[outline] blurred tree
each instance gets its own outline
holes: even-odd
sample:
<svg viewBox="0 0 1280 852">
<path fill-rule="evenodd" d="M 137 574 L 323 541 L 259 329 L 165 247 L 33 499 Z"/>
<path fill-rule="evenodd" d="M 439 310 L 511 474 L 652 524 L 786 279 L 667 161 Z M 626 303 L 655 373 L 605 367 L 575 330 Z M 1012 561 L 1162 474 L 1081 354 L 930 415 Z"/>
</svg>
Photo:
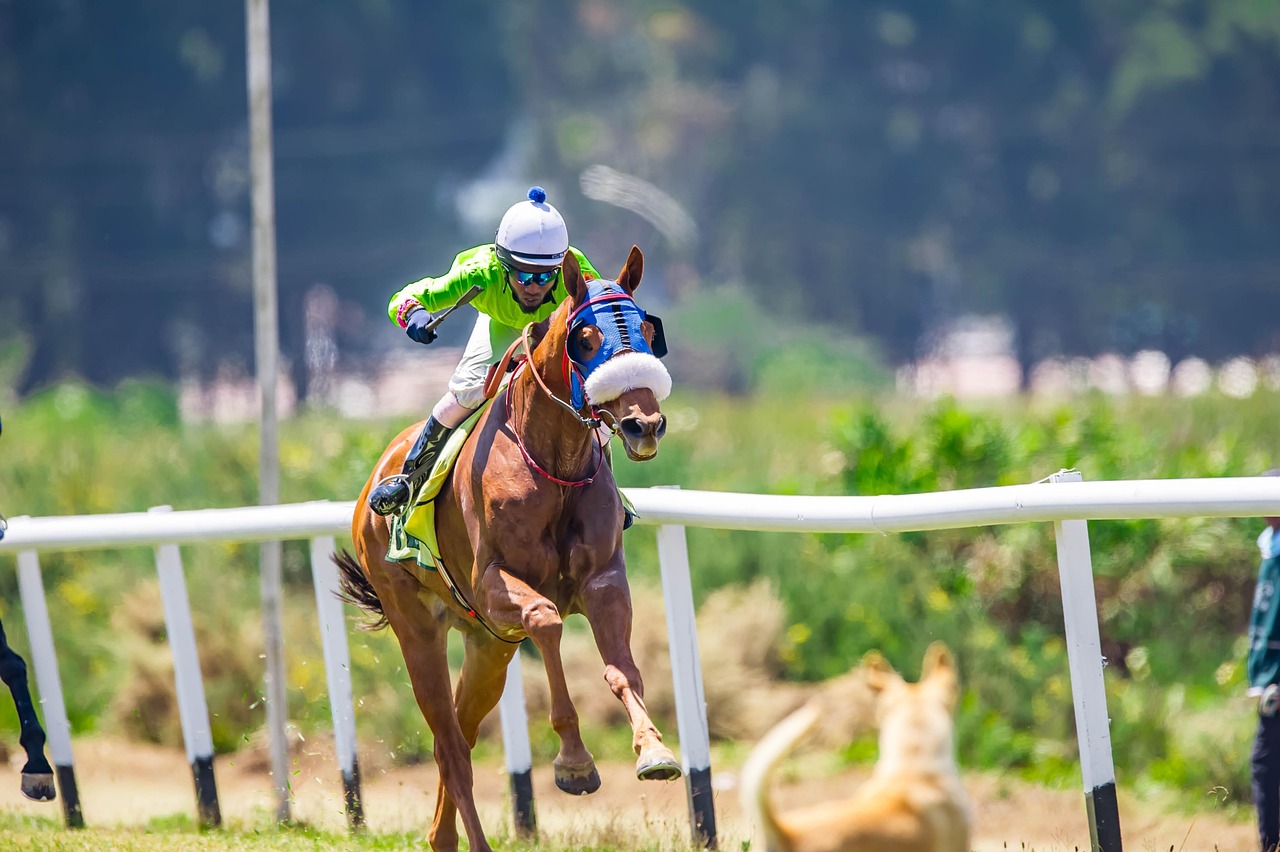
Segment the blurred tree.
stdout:
<svg viewBox="0 0 1280 852">
<path fill-rule="evenodd" d="M 214 372 L 226 360 L 250 369 L 252 337 L 243 5 L 232 3 L 199 8 L 152 2 L 112 6 L 69 0 L 55 4 L 0 3 L 0 146 L 6 153 L 0 171 L 0 333 L 30 333 L 35 349 L 22 386 L 31 388 L 72 372 L 102 383 L 138 373 Z M 280 307 L 283 350 L 302 369 L 303 293 L 317 282 L 328 282 L 353 301 L 378 311 L 404 277 L 421 275 L 427 257 L 446 266 L 458 242 L 450 208 L 439 203 L 440 188 L 475 171 L 502 142 L 509 114 L 507 71 L 491 29 L 490 4 L 420 4 L 402 0 L 365 0 L 359 3 L 276 0 L 272 21 Z"/>
<path fill-rule="evenodd" d="M 813 0 L 530 0 L 520 4 L 278 0 L 273 5 L 282 342 L 286 357 L 302 370 L 303 294 L 318 282 L 330 286 L 343 306 L 337 343 L 348 356 L 405 344 L 380 322 L 385 296 L 406 279 L 442 270 L 456 250 L 484 236 L 487 211 L 465 222 L 460 201 L 478 180 L 497 174 L 504 204 L 520 184 L 547 183 L 579 243 L 608 271 L 634 242 L 646 249 L 650 299 L 678 298 L 704 280 L 745 285 L 770 310 L 829 321 L 877 340 L 895 362 L 914 357 L 952 316 L 968 311 L 1008 313 L 1024 365 L 1046 355 L 1150 348 L 1211 358 L 1280 349 L 1280 96 L 1280 6 L 1248 0 L 1053 3 L 1048 0 L 946 0 L 926 7 Z M 24 389 L 73 371 L 99 382 L 147 371 L 210 371 L 251 354 L 242 8 L 235 3 L 193 10 L 153 2 L 29 4 L 0 2 L 0 335 L 27 333 L 34 339 Z"/>
</svg>

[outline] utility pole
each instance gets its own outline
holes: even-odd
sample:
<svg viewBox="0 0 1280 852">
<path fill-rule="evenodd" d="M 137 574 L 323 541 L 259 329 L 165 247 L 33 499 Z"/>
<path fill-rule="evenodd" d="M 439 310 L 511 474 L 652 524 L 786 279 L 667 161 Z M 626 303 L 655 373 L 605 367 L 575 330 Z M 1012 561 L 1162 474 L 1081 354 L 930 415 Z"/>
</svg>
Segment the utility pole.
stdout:
<svg viewBox="0 0 1280 852">
<path fill-rule="evenodd" d="M 278 341 L 276 254 L 272 138 L 272 103 L 268 0 L 246 0 L 247 67 L 252 191 L 253 273 L 256 370 L 260 404 L 260 505 L 279 503 L 278 427 L 277 422 Z M 288 822 L 290 817 L 285 669 L 283 658 L 282 605 L 282 549 L 279 540 L 261 544 L 260 564 L 266 664 L 265 687 L 273 782 L 276 795 L 278 822 Z"/>
</svg>

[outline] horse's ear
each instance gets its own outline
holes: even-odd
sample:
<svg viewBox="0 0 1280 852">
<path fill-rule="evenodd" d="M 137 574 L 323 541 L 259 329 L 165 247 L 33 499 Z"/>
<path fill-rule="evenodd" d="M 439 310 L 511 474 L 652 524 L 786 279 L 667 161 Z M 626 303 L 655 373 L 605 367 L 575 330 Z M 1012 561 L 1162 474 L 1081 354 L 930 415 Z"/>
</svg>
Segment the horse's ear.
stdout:
<svg viewBox="0 0 1280 852">
<path fill-rule="evenodd" d="M 638 287 L 643 273 L 643 255 L 638 246 L 633 245 L 621 272 L 618 277 L 617 282 L 628 294 L 633 294 Z"/>
<path fill-rule="evenodd" d="M 564 281 L 567 294 L 574 303 L 580 303 L 585 297 L 586 286 L 582 274 L 580 265 L 573 251 L 567 251 L 562 264 L 562 277 Z"/>
</svg>

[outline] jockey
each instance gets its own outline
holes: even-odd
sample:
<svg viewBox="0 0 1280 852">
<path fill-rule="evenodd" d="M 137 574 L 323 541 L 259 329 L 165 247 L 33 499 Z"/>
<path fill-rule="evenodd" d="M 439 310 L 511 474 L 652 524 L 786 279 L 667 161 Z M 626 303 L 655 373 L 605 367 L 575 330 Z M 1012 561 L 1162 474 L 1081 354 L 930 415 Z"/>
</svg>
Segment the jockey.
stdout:
<svg viewBox="0 0 1280 852">
<path fill-rule="evenodd" d="M 489 365 L 501 357 L 528 324 L 547 319 L 566 295 L 560 267 L 566 252 L 573 252 L 587 281 L 600 276 L 582 252 L 569 245 L 566 225 L 558 211 L 546 202 L 546 192 L 536 185 L 528 190 L 527 199 L 510 207 L 502 217 L 492 244 L 486 244 L 458 253 L 446 275 L 414 281 L 393 295 L 388 306 L 389 317 L 417 342 L 427 345 L 437 338 L 435 330 L 428 327 L 436 313 L 453 305 L 476 284 L 482 288 L 471 303 L 480 312 L 461 360 L 449 382 L 447 393 L 438 401 L 405 459 L 401 473 L 385 477 L 369 494 L 368 504 L 379 516 L 401 511 L 411 496 L 411 487 L 417 478 L 427 476 L 450 433 L 484 403 L 483 386 Z"/>
</svg>

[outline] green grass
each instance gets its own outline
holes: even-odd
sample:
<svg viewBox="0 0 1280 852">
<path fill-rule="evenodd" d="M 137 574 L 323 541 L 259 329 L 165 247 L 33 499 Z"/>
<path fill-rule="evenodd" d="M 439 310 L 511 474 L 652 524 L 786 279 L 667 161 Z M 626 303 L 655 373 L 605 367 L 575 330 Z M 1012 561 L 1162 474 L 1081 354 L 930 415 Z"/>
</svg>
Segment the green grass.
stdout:
<svg viewBox="0 0 1280 852">
<path fill-rule="evenodd" d="M 21 849 L 27 852 L 98 852 L 105 849 L 135 852 L 172 852 L 176 850 L 199 852 L 235 852 L 243 850 L 419 850 L 427 847 L 425 834 L 363 831 L 355 833 L 325 831 L 305 825 L 281 825 L 266 817 L 256 822 L 230 821 L 218 829 L 200 829 L 189 817 L 180 815 L 157 818 L 140 827 L 91 827 L 74 831 L 64 828 L 60 820 L 50 817 L 30 817 L 0 812 L 0 849 Z M 535 840 L 516 839 L 508 828 L 500 828 L 487 836 L 493 847 L 518 852 L 657 852 L 688 847 L 683 841 L 644 839 L 644 825 L 625 826 L 618 823 L 607 825 L 602 836 L 588 836 L 597 830 L 568 830 L 557 835 L 542 834 Z M 460 848 L 469 848 L 464 837 Z"/>
</svg>

